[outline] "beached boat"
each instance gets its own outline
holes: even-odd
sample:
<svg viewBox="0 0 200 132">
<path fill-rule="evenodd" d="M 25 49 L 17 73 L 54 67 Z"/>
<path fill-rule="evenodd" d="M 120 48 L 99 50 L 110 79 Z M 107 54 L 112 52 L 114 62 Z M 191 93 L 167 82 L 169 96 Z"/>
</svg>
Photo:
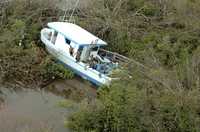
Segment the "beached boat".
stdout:
<svg viewBox="0 0 200 132">
<path fill-rule="evenodd" d="M 112 80 L 112 76 L 113 71 L 119 67 L 119 62 L 125 60 L 125 57 L 105 50 L 101 48 L 108 44 L 102 40 L 79 26 L 75 24 L 64 22 L 52 22 L 47 24 L 47 28 L 42 29 L 41 34 L 41 39 L 49 53 L 55 57 L 66 66 L 72 70 L 77 74 L 87 80 L 88 80 L 97 85 L 109 85 Z"/>
</svg>

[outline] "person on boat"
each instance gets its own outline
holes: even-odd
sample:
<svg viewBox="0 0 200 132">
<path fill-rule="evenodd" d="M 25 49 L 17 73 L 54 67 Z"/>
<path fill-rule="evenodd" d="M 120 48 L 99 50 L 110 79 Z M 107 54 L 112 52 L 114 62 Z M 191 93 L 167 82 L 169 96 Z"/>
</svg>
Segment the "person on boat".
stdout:
<svg viewBox="0 0 200 132">
<path fill-rule="evenodd" d="M 73 56 L 73 54 L 74 50 L 72 46 L 70 46 L 69 51 L 70 55 Z"/>
<path fill-rule="evenodd" d="M 81 53 L 78 51 L 77 50 L 76 57 L 76 62 L 79 62 L 81 57 Z"/>
<path fill-rule="evenodd" d="M 89 66 L 94 69 L 96 69 L 97 68 L 98 60 L 92 55 L 91 54 L 89 62 Z"/>
</svg>

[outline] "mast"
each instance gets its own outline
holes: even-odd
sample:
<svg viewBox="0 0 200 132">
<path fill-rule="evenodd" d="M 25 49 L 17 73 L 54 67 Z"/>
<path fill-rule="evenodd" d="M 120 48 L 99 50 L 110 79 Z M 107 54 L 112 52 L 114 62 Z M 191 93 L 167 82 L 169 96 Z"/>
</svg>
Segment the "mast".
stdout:
<svg viewBox="0 0 200 132">
<path fill-rule="evenodd" d="M 78 5 L 80 0 L 77 0 L 75 6 L 69 19 L 70 22 L 74 14 L 75 10 L 76 9 Z"/>
<path fill-rule="evenodd" d="M 70 16 L 69 15 L 69 20 L 67 20 L 68 22 L 72 22 L 72 19 L 76 9 L 77 8 L 80 1 L 81 0 L 77 0 L 73 9 L 72 8 L 72 12 Z M 65 13 L 64 11 L 63 21 L 66 21 L 65 18 L 66 20 L 68 10 L 70 9 L 66 6 Z"/>
</svg>

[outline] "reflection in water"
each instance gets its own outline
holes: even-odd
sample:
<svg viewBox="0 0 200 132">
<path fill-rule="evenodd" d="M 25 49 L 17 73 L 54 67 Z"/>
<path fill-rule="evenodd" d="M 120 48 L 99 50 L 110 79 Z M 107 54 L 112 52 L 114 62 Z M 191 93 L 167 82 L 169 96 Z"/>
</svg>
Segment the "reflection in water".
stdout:
<svg viewBox="0 0 200 132">
<path fill-rule="evenodd" d="M 62 108 L 58 106 L 59 102 L 64 99 L 72 99 L 78 101 L 85 97 L 92 98 L 96 97 L 96 90 L 88 83 L 77 78 L 76 79 L 64 81 L 60 80 L 54 82 L 47 87 L 40 90 L 27 89 L 13 90 L 0 87 L 1 92 L 0 95 L 0 132 L 42 132 L 46 131 L 51 132 L 70 132 L 63 126 L 64 119 L 69 113 L 66 108 Z"/>
</svg>

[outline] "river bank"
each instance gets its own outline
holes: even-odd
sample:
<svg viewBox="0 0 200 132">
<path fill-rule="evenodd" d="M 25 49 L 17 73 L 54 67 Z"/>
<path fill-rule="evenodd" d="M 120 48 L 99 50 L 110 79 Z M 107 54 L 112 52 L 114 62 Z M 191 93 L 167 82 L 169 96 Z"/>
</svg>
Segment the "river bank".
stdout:
<svg viewBox="0 0 200 132">
<path fill-rule="evenodd" d="M 4 89 L 2 94 L 1 95 L 4 101 L 1 105 L 0 114 L 0 126 L 1 132 L 17 132 L 21 131 L 30 132 L 35 131 L 40 132 L 44 131 L 57 132 L 55 131 L 64 132 L 69 131 L 64 127 L 62 118 L 67 114 L 67 110 L 59 108 L 57 104 L 61 100 L 65 98 L 61 97 L 60 97 L 53 94 L 49 92 L 43 91 L 39 91 L 27 89 L 19 90 L 18 91 L 6 90 Z"/>
<path fill-rule="evenodd" d="M 65 132 L 69 131 L 64 125 L 64 121 L 69 113 L 68 108 L 61 108 L 58 103 L 63 100 L 72 101 L 76 103 L 85 98 L 96 98 L 96 89 L 86 81 L 74 76 L 72 72 L 68 70 L 61 65 L 57 64 L 55 60 L 49 55 L 45 51 L 39 40 L 40 32 L 42 25 L 41 21 L 39 19 L 44 12 L 46 19 L 50 16 L 58 15 L 58 11 L 53 3 L 41 0 L 35 1 L 17 0 L 15 1 L 11 1 L 4 9 L 2 23 L 0 26 L 1 31 L 0 32 L 0 132 L 17 132 L 21 131 L 28 132 L 42 132 L 46 131 L 51 132 Z M 49 9 L 48 11 L 44 10 L 47 8 Z M 69 3 L 67 3 L 68 7 Z"/>
<path fill-rule="evenodd" d="M 17 132 L 21 131 L 28 132 L 36 132 L 34 131 L 41 132 L 45 131 L 52 132 L 67 132 L 71 131 L 64 126 L 64 122 L 66 118 L 70 113 L 70 109 L 64 108 L 59 105 L 61 101 L 65 100 L 66 101 L 72 101 L 77 103 L 81 100 L 86 97 L 91 98 L 96 98 L 96 91 L 91 85 L 77 77 L 70 80 L 57 80 L 48 85 L 42 89 L 38 88 L 26 89 L 28 88 L 10 88 L 0 87 L 0 128 L 1 132 L 9 132 L 7 131 Z"/>
</svg>

